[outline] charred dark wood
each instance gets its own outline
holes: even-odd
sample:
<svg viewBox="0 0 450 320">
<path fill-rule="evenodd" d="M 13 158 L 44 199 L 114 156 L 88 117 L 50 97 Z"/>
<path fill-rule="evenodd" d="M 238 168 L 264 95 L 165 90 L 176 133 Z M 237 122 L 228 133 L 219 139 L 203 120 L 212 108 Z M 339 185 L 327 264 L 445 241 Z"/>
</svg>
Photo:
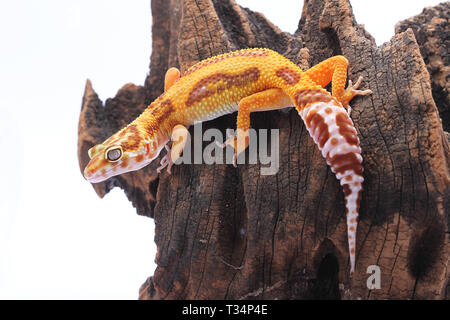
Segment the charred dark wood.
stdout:
<svg viewBox="0 0 450 320">
<path fill-rule="evenodd" d="M 431 80 L 433 97 L 441 116 L 443 123 L 443 127 L 446 132 L 450 131 L 450 57 L 449 53 L 450 47 L 450 26 L 449 22 L 450 18 L 450 2 L 447 1 L 434 7 L 428 7 L 424 9 L 422 13 L 409 19 L 399 22 L 396 26 L 396 33 L 400 33 L 406 31 L 409 27 L 413 31 L 420 48 L 421 53 L 430 75 Z"/>
</svg>

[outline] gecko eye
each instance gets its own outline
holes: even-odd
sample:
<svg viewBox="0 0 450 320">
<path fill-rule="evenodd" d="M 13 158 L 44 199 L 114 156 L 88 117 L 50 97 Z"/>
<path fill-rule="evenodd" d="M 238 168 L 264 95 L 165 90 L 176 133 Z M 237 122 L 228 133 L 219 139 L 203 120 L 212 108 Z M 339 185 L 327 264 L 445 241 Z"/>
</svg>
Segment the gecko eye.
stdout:
<svg viewBox="0 0 450 320">
<path fill-rule="evenodd" d="M 120 147 L 112 147 L 106 151 L 106 159 L 111 162 L 115 162 L 119 160 L 122 156 L 122 151 Z"/>
</svg>

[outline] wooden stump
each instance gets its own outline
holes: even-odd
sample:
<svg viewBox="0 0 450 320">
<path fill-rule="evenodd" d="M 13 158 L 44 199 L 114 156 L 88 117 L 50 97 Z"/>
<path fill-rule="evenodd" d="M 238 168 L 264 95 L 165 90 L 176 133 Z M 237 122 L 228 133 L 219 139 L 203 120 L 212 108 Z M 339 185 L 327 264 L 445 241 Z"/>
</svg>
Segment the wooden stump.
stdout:
<svg viewBox="0 0 450 320">
<path fill-rule="evenodd" d="M 155 169 L 159 160 L 138 171 L 111 178 L 105 182 L 92 185 L 101 198 L 116 185 L 123 189 L 139 213 L 155 219 L 157 252 L 155 273 L 140 288 L 140 299 L 443 299 L 447 297 L 448 269 L 448 234 L 450 199 L 449 145 L 436 104 L 445 112 L 448 108 L 448 82 L 442 82 L 442 74 L 432 73 L 436 59 L 424 62 L 419 44 L 434 43 L 425 31 L 418 43 L 414 34 L 428 25 L 436 25 L 435 15 L 416 17 L 414 29 L 406 29 L 413 23 L 401 22 L 392 40 L 378 47 L 373 38 L 356 22 L 348 0 L 306 0 L 297 32 L 293 35 L 281 31 L 261 14 L 239 6 L 232 0 L 171 0 L 153 0 L 152 54 L 149 74 L 143 87 L 127 84 L 104 106 L 87 81 L 80 118 L 78 152 L 81 170 L 88 162 L 87 149 L 103 140 L 139 115 L 162 91 L 165 71 L 174 65 L 184 71 L 199 60 L 240 48 L 265 47 L 275 50 L 305 68 L 336 54 L 345 55 L 350 63 L 349 76 L 354 82 L 361 74 L 364 78 L 363 87 L 374 91 L 372 96 L 354 98 L 352 116 L 361 141 L 365 179 L 357 239 L 356 275 L 350 279 L 344 200 L 339 184 L 317 149 L 295 110 L 252 113 L 252 127 L 256 129 L 280 129 L 280 165 L 277 175 L 260 175 L 261 164 L 230 165 L 222 164 L 176 165 L 169 176 L 166 172 L 158 176 Z M 236 113 L 205 123 L 202 128 L 235 128 Z M 381 272 L 381 288 L 369 290 L 367 286 L 367 267 L 377 265 Z M 441 72 L 448 72 L 448 51 L 440 50 Z M 449 5 L 444 4 L 431 8 L 448 21 Z M 448 32 L 448 24 L 438 23 L 443 33 Z"/>
</svg>

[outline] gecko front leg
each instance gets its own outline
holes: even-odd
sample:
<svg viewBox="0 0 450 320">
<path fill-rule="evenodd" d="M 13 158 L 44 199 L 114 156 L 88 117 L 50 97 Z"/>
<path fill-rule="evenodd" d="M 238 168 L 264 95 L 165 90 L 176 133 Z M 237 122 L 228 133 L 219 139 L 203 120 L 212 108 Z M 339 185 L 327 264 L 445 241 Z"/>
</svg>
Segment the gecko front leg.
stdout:
<svg viewBox="0 0 450 320">
<path fill-rule="evenodd" d="M 180 72 L 178 68 L 172 67 L 166 71 L 164 83 L 164 91 L 167 91 L 180 77 Z"/>
<path fill-rule="evenodd" d="M 167 166 L 167 172 L 171 175 L 171 168 L 176 160 L 180 157 L 183 150 L 186 144 L 189 134 L 188 130 L 185 126 L 181 125 L 177 125 L 173 128 L 171 136 L 172 145 L 171 149 L 166 143 L 165 148 L 167 152 L 165 156 L 161 160 L 160 165 L 157 169 L 158 174 Z"/>
<path fill-rule="evenodd" d="M 161 159 L 160 166 L 156 169 L 159 174 L 166 166 L 167 168 L 167 172 L 171 175 L 171 168 L 176 160 L 179 158 L 186 143 L 187 139 L 188 132 L 187 128 L 181 125 L 177 125 L 173 128 L 171 136 L 172 144 L 172 149 L 167 144 L 164 146 L 167 152 L 165 156 Z M 165 75 L 164 84 L 164 91 L 167 91 L 180 77 L 180 72 L 178 68 L 172 67 L 167 70 Z"/>
<path fill-rule="evenodd" d="M 170 147 L 167 144 L 164 146 L 167 152 L 165 156 L 161 159 L 160 164 L 160 166 L 156 169 L 159 174 L 163 169 L 167 167 L 167 171 L 170 175 L 171 173 L 171 167 L 173 166 L 173 162 L 170 157 L 171 151 Z"/>
</svg>

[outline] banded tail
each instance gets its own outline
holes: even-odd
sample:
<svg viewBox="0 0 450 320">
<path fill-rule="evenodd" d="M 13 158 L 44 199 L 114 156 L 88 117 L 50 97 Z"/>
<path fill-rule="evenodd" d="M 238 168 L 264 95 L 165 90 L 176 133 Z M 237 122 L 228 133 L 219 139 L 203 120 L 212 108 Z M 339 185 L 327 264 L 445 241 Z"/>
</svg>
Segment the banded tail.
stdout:
<svg viewBox="0 0 450 320">
<path fill-rule="evenodd" d="M 306 126 L 309 133 L 318 147 L 329 166 L 340 182 L 345 195 L 347 219 L 347 227 L 350 261 L 350 274 L 353 275 L 355 268 L 356 234 L 358 214 L 362 191 L 363 173 L 361 150 L 359 144 L 359 139 L 353 123 L 347 112 L 341 104 L 325 90 L 319 89 L 307 89 L 305 90 L 298 90 L 294 96 L 294 100 L 296 107 Z"/>
</svg>

